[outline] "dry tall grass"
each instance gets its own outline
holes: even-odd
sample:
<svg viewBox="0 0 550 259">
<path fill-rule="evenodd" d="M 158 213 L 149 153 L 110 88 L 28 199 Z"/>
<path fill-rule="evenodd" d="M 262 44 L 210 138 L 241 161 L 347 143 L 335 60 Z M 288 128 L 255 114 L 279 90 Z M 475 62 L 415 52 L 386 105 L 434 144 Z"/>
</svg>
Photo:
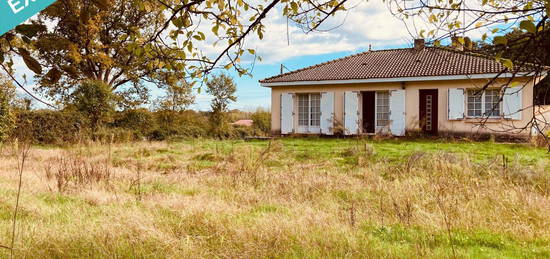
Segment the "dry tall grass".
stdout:
<svg viewBox="0 0 550 259">
<path fill-rule="evenodd" d="M 66 149 L 33 149 L 23 176 L 23 188 L 15 253 L 17 257 L 225 257 L 229 258 L 274 257 L 467 257 L 483 255 L 490 257 L 550 257 L 550 173 L 546 171 L 549 162 L 545 158 L 533 165 L 521 165 L 510 158 L 508 164 L 499 158 L 481 163 L 473 162 L 469 154 L 433 153 L 415 153 L 398 162 L 383 161 L 374 157 L 376 149 L 367 143 L 358 143 L 326 160 L 317 160 L 300 157 L 291 147 L 277 141 L 265 146 L 219 142 L 207 148 L 193 141 L 185 144 L 143 143 L 129 145 L 77 147 Z M 10 222 L 17 185 L 17 158 L 6 150 L 0 161 L 0 245 L 9 242 Z M 342 164 L 342 158 L 352 162 Z M 0 257 L 8 255 L 0 250 Z"/>
</svg>

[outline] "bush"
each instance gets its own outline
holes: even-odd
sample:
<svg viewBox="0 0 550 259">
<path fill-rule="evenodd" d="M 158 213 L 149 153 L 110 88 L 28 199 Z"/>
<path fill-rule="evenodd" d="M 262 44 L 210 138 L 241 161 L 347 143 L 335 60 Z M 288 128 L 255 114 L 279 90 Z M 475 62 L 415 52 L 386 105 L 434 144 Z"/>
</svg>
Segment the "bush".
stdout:
<svg viewBox="0 0 550 259">
<path fill-rule="evenodd" d="M 164 140 L 173 137 L 202 137 L 209 136 L 208 127 L 209 129 L 208 118 L 203 113 L 192 111 L 179 111 L 163 110 L 155 113 L 156 124 L 156 128 L 149 134 L 149 138 L 153 140 Z"/>
<path fill-rule="evenodd" d="M 112 141 L 119 143 L 140 140 L 150 140 L 161 141 L 176 138 L 196 138 L 213 137 L 226 139 L 235 138 L 243 138 L 253 136 L 264 136 L 269 134 L 270 112 L 261 112 L 241 114 L 254 120 L 254 127 L 231 126 L 228 122 L 213 131 L 209 119 L 208 113 L 192 111 L 180 111 L 164 110 L 153 112 L 143 109 L 133 109 L 112 113 L 113 122 L 98 126 L 94 131 L 90 126 L 87 114 L 79 112 L 74 109 L 69 109 L 61 111 L 43 110 L 22 111 L 17 114 L 14 137 L 23 138 L 37 144 L 51 144 L 55 145 L 76 143 L 82 140 L 92 139 L 104 143 Z"/>
<path fill-rule="evenodd" d="M 90 126 L 94 132 L 97 128 L 105 123 L 110 121 L 110 116 L 114 110 L 115 102 L 114 103 L 115 97 L 110 86 L 101 81 L 86 81 L 81 85 L 72 93 L 71 98 L 70 107 L 84 114 L 89 120 Z"/>
<path fill-rule="evenodd" d="M 36 110 L 34 111 L 21 111 L 17 113 L 16 126 L 14 136 L 20 139 L 25 139 L 37 144 L 57 144 L 74 143 L 87 136 L 89 133 L 84 126 L 86 120 L 80 113 L 67 111 Z"/>
<path fill-rule="evenodd" d="M 125 130 L 133 132 L 133 139 L 142 139 L 150 136 L 152 132 L 156 130 L 158 126 L 153 113 L 146 109 L 131 109 L 116 113 L 114 117 L 114 121 L 111 126 L 117 128 L 125 129 Z"/>
<path fill-rule="evenodd" d="M 251 119 L 254 121 L 253 126 L 255 128 L 259 130 L 266 135 L 270 134 L 271 128 L 271 113 L 266 111 L 262 111 L 261 110 L 257 111 L 251 115 Z"/>
<path fill-rule="evenodd" d="M 13 96 L 12 89 L 7 86 L 0 85 L 0 143 L 4 141 L 10 134 L 14 126 L 14 122 L 15 118 L 12 110 L 10 106 L 10 102 Z"/>
</svg>

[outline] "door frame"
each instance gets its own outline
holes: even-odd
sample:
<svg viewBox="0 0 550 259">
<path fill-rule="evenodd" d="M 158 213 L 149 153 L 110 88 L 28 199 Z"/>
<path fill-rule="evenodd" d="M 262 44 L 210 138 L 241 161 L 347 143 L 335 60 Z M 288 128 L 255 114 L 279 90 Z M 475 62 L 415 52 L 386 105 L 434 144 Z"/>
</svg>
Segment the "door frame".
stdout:
<svg viewBox="0 0 550 259">
<path fill-rule="evenodd" d="M 311 124 L 312 120 L 311 116 L 312 112 L 312 95 L 319 95 L 320 99 L 321 97 L 321 93 L 312 92 L 310 93 L 298 93 L 297 96 L 297 117 L 298 118 L 297 125 L 297 133 L 304 134 L 320 134 L 321 132 L 321 126 L 312 126 Z M 308 98 L 308 124 L 307 126 L 301 125 L 300 124 L 300 96 L 307 96 Z M 319 103 L 321 101 L 319 98 Z M 320 122 L 320 117 L 319 120 Z"/>
<path fill-rule="evenodd" d="M 376 132 L 376 91 L 362 91 L 361 94 L 361 128 L 361 132 L 364 134 L 375 134 Z M 368 103 L 369 107 L 368 108 L 365 96 L 370 95 L 372 99 L 372 103 Z M 373 123 L 372 128 L 368 128 L 366 125 L 369 121 Z M 371 114 L 367 114 L 366 111 L 369 111 L 372 110 Z M 372 118 L 367 119 L 366 116 L 372 116 Z"/>
<path fill-rule="evenodd" d="M 387 125 L 383 126 L 378 125 L 378 118 L 377 120 L 378 112 L 378 95 L 381 93 L 386 93 L 391 96 L 391 90 L 373 90 L 371 91 L 361 91 L 361 123 L 361 132 L 364 134 L 377 134 L 383 132 Z M 366 116 L 365 112 L 367 103 L 364 98 L 366 94 L 372 94 L 373 98 L 374 98 L 372 104 L 369 103 L 370 108 L 372 109 L 372 113 L 368 114 L 373 117 L 369 120 L 365 120 Z M 371 128 L 371 131 L 368 131 L 367 127 L 364 126 L 367 121 L 373 121 L 373 128 Z"/>
<path fill-rule="evenodd" d="M 424 134 L 434 135 L 438 134 L 439 123 L 438 119 L 439 117 L 439 113 L 438 109 L 439 105 L 439 89 L 419 89 L 419 127 Z M 431 116 L 431 121 L 425 122 L 427 114 Z M 428 106 L 431 106 L 431 111 L 428 111 Z M 429 103 L 431 100 L 431 104 Z"/>
</svg>

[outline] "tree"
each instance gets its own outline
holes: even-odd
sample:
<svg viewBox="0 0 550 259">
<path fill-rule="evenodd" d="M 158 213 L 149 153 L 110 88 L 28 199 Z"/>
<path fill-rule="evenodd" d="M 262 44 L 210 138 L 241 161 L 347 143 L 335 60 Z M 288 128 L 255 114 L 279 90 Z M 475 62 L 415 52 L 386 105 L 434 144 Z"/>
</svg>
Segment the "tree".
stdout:
<svg viewBox="0 0 550 259">
<path fill-rule="evenodd" d="M 537 39 L 537 41 L 524 44 L 515 44 L 508 47 L 506 51 L 502 53 L 502 58 L 512 59 L 515 57 L 519 57 L 531 64 L 535 64 L 539 63 L 546 66 L 550 66 L 550 41 L 546 41 L 546 46 L 542 47 L 537 46 L 533 43 L 541 41 Z M 550 105 L 550 77 L 547 76 L 535 86 L 534 99 L 535 105 Z M 490 43 L 483 42 L 479 42 L 479 51 L 488 55 L 495 56 L 499 54 L 501 50 L 501 46 Z M 518 28 L 514 28 L 509 32 L 503 35 L 507 42 L 514 42 L 519 40 L 528 36 L 526 32 Z M 550 40 L 550 21 L 546 25 L 543 32 L 542 30 L 537 37 L 543 37 Z"/>
<path fill-rule="evenodd" d="M 226 112 L 228 108 L 229 103 L 237 101 L 237 97 L 234 95 L 236 91 L 236 86 L 232 78 L 225 74 L 220 74 L 212 77 L 207 83 L 207 92 L 213 96 L 211 107 L 213 112 Z"/>
<path fill-rule="evenodd" d="M 110 116 L 114 110 L 114 103 L 115 99 L 109 86 L 101 81 L 86 81 L 78 87 L 72 94 L 70 99 L 72 103 L 68 106 L 80 112 L 88 118 L 92 132 L 96 132 L 99 126 L 110 120 Z"/>
<path fill-rule="evenodd" d="M 12 55 L 19 55 L 37 76 L 42 86 L 35 89 L 53 98 L 63 100 L 84 80 L 99 80 L 109 85 L 115 93 L 125 97 L 132 97 L 130 104 L 136 105 L 147 97 L 146 81 L 161 87 L 171 86 L 182 78 L 190 79 L 191 85 L 201 80 L 206 81 L 212 70 L 220 68 L 234 68 L 242 75 L 249 73 L 249 69 L 240 64 L 241 57 L 248 55 L 254 59 L 259 58 L 253 49 L 245 49 L 245 39 L 254 35 L 262 39 L 265 32 L 264 19 L 277 9 L 307 31 L 314 31 L 329 17 L 345 9 L 346 0 L 274 0 L 256 1 L 252 4 L 245 0 L 162 0 L 115 0 L 111 1 L 99 0 L 84 1 L 76 0 L 58 0 L 28 24 L 18 26 L 15 30 L 0 37 L 0 63 L 5 71 L 12 73 Z M 218 50 L 212 57 L 202 52 L 206 45 L 212 45 Z"/>
<path fill-rule="evenodd" d="M 158 99 L 158 109 L 163 110 L 167 110 L 177 112 L 186 110 L 189 106 L 194 103 L 195 99 L 192 89 L 186 82 L 181 85 L 176 85 L 168 87 L 166 95 Z"/>
<path fill-rule="evenodd" d="M 60 0 L 47 8 L 29 25 L 20 25 L 15 30 L 27 44 L 23 44 L 13 51 L 20 55 L 31 70 L 35 72 L 41 86 L 35 89 L 54 98 L 66 98 L 71 94 L 73 86 L 81 84 L 85 80 L 101 81 L 109 86 L 112 91 L 125 98 L 121 99 L 138 104 L 146 98 L 147 89 L 143 82 L 152 82 L 161 87 L 171 86 L 177 82 L 177 78 L 183 77 L 183 67 L 176 64 L 181 51 L 172 49 L 153 39 L 157 30 L 166 22 L 160 2 L 150 1 L 144 4 L 140 1 L 94 1 Z M 53 24 L 52 28 L 48 28 L 45 24 Z"/>
<path fill-rule="evenodd" d="M 234 95 L 236 91 L 236 86 L 232 78 L 225 74 L 220 74 L 212 77 L 207 83 L 207 93 L 213 96 L 211 103 L 211 107 L 212 111 L 210 117 L 211 124 L 214 131 L 216 135 L 221 136 L 225 134 L 224 130 L 227 123 L 225 113 L 227 112 L 229 103 L 237 101 L 237 97 Z"/>
</svg>

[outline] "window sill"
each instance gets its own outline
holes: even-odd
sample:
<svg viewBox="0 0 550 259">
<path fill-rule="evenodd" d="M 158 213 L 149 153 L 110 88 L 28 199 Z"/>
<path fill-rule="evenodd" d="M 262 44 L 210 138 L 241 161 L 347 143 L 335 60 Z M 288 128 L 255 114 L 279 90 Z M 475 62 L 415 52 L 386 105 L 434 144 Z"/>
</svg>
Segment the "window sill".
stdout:
<svg viewBox="0 0 550 259">
<path fill-rule="evenodd" d="M 476 118 L 469 117 L 471 118 L 466 118 L 465 117 L 464 122 L 469 123 L 500 123 L 506 119 L 500 117 L 486 118 L 482 117 Z"/>
</svg>

